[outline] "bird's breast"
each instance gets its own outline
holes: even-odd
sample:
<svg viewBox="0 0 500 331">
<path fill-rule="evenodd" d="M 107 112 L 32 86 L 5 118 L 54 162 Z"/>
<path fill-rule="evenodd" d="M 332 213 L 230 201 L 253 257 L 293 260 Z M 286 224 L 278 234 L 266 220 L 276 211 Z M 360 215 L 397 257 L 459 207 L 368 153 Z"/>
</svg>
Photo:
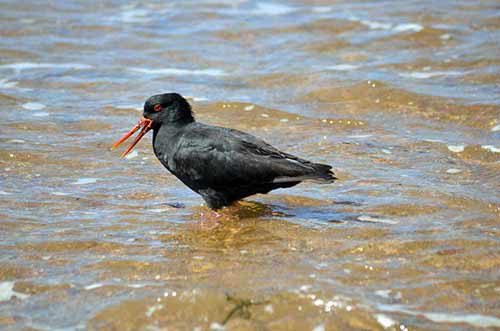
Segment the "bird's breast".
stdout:
<svg viewBox="0 0 500 331">
<path fill-rule="evenodd" d="M 172 171 L 175 166 L 172 161 L 172 157 L 176 143 L 175 135 L 170 132 L 162 127 L 158 131 L 154 133 L 153 140 L 153 148 L 155 155 L 158 159 L 168 170 Z"/>
<path fill-rule="evenodd" d="M 167 152 L 163 150 L 158 148 L 154 148 L 154 151 L 155 155 L 162 165 L 164 165 L 168 170 L 172 172 L 173 162 L 172 163 L 170 159 L 169 161 L 168 153 Z"/>
</svg>

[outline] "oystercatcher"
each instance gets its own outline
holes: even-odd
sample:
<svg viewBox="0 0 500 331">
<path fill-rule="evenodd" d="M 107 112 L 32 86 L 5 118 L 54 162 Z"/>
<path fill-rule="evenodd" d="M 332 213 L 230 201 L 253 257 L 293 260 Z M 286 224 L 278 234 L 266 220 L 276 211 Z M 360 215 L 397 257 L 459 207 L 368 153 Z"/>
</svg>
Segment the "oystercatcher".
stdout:
<svg viewBox="0 0 500 331">
<path fill-rule="evenodd" d="M 153 147 L 155 155 L 166 168 L 192 190 L 201 195 L 209 207 L 215 210 L 231 204 L 236 201 L 258 193 L 265 194 L 274 189 L 292 187 L 303 181 L 312 181 L 320 183 L 332 183 L 336 178 L 329 165 L 311 162 L 281 151 L 261 140 L 249 134 L 233 129 L 203 124 L 195 121 L 190 104 L 178 93 L 167 93 L 151 96 L 144 104 L 143 118 L 126 134 L 111 147 L 114 149 L 140 129 L 140 133 L 120 157 L 126 156 L 148 131 L 153 130 Z"/>
</svg>

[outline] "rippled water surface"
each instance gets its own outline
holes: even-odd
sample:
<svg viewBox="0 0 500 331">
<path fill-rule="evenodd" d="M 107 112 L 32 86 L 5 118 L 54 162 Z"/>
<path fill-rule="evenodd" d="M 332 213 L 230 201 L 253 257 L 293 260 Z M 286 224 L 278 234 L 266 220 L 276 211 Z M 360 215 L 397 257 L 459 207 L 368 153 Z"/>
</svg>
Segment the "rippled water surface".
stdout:
<svg viewBox="0 0 500 331">
<path fill-rule="evenodd" d="M 463 330 L 500 328 L 500 42 L 500 6 L 498 1 L 170 1 L 166 2 L 80 1 L 2 1 L 0 8 L 0 329 L 4 330 L 383 330 Z M 215 220 L 199 198 L 165 170 L 154 156 L 148 136 L 127 159 L 119 160 L 120 151 L 109 151 L 109 146 L 138 121 L 144 100 L 152 94 L 175 91 L 189 97 L 199 121 L 237 128 L 259 136 L 282 150 L 319 162 L 332 164 L 340 180 L 332 185 L 303 184 L 296 187 L 246 199 L 241 205 L 228 208 Z"/>
</svg>

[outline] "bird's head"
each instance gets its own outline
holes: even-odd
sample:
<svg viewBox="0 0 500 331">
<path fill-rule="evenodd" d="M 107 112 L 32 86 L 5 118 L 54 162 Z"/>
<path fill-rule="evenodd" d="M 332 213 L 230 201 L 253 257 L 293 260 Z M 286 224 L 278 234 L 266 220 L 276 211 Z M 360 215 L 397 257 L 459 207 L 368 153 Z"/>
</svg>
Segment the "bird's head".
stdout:
<svg viewBox="0 0 500 331">
<path fill-rule="evenodd" d="M 174 93 L 166 93 L 152 96 L 147 99 L 144 105 L 143 118 L 126 134 L 111 147 L 112 150 L 118 146 L 140 129 L 143 129 L 141 131 L 134 141 L 121 156 L 122 158 L 129 153 L 146 133 L 152 129 L 157 130 L 163 125 L 168 125 L 181 126 L 193 122 L 194 118 L 192 112 L 191 107 L 187 101 L 180 94 Z"/>
<path fill-rule="evenodd" d="M 164 124 L 168 124 L 181 125 L 193 122 L 194 118 L 192 112 L 191 107 L 187 101 L 180 94 L 174 93 L 166 93 L 152 96 L 145 101 L 143 117 L 152 121 L 152 126 L 155 128 Z"/>
</svg>

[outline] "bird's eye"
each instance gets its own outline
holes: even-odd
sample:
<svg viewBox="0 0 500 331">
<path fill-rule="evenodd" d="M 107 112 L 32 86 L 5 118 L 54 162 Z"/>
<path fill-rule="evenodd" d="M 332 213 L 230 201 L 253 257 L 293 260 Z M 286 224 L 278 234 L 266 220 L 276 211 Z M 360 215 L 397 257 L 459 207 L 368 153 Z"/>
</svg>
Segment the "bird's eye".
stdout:
<svg viewBox="0 0 500 331">
<path fill-rule="evenodd" d="M 154 106 L 154 110 L 157 112 L 161 111 L 162 109 L 161 105 L 159 104 L 157 104 Z"/>
</svg>

